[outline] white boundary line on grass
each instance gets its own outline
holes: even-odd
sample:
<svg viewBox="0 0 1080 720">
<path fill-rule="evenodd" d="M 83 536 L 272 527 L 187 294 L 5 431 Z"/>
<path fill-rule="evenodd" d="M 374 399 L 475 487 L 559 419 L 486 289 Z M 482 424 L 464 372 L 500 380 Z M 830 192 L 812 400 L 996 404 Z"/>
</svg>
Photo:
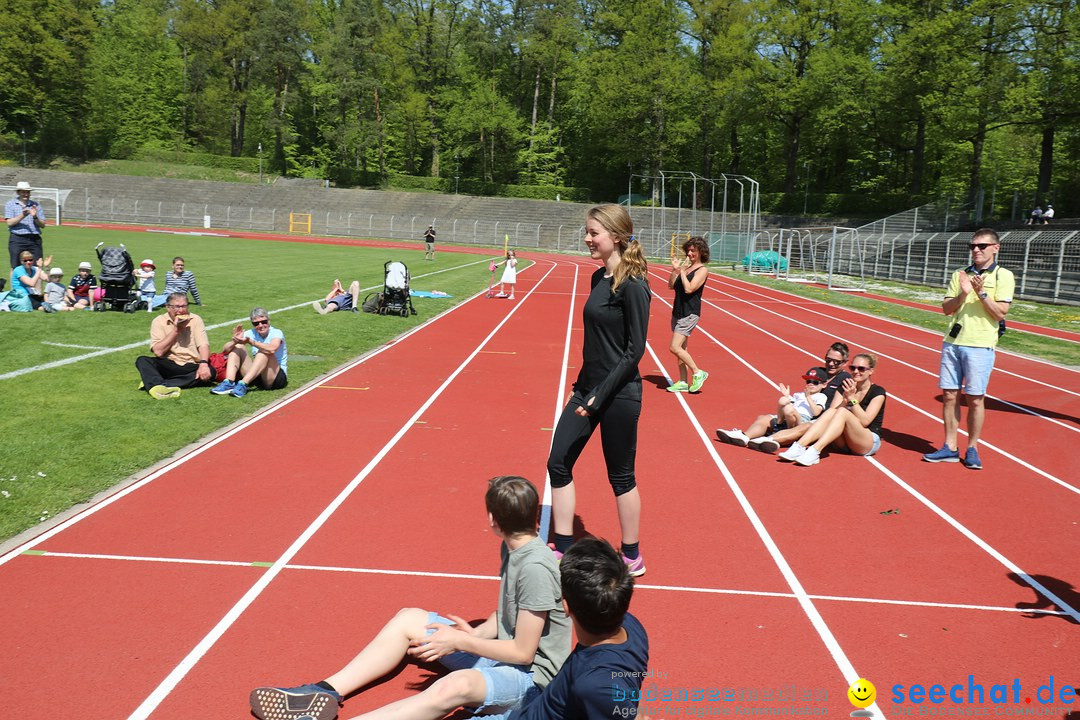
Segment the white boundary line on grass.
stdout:
<svg viewBox="0 0 1080 720">
<path fill-rule="evenodd" d="M 113 353 L 139 348 L 148 348 L 149 340 L 145 339 L 138 342 L 116 347 L 104 348 L 88 353 L 15 370 L 0 374 L 0 380 L 6 380 L 39 371 L 60 367 L 101 356 Z M 488 262 L 489 258 L 438 270 L 416 276 L 410 279 L 423 278 Z M 303 307 L 310 307 L 312 301 L 303 302 L 269 311 L 271 315 Z M 222 328 L 242 322 L 248 319 L 244 317 L 208 326 L 207 330 Z M 378 289 L 384 286 L 383 284 L 361 288 L 361 292 Z M 67 347 L 80 347 L 72 345 Z"/>
<path fill-rule="evenodd" d="M 816 631 L 849 686 L 861 678 L 820 613 L 767 529 L 730 471 L 719 455 L 712 441 L 707 435 L 681 393 L 674 393 L 696 433 L 761 541 L 792 592 L 793 596 Z M 669 383 L 671 378 L 657 356 L 650 343 L 646 343 L 646 350 Z M 876 716 L 881 712 L 875 701 L 870 707 Z"/>
<path fill-rule="evenodd" d="M 758 284 L 723 274 L 710 273 L 710 279 L 718 280 L 725 280 L 738 287 L 753 288 L 756 294 L 767 297 L 761 290 L 768 290 L 798 300 L 795 304 L 801 306 L 812 304 L 832 308 L 839 308 L 851 313 L 931 334 L 940 337 L 941 332 L 887 318 L 861 310 L 844 306 L 832 305 L 823 301 L 794 294 L 787 291 Z M 1054 368 L 1074 372 L 1080 372 L 1080 368 L 1074 368 L 1066 366 L 1033 356 L 1023 355 L 999 348 L 997 352 L 1016 358 L 1050 366 Z M 999 372 L 1014 375 L 1022 378 L 1026 377 L 1009 371 L 998 369 Z M 1060 340 L 1049 336 L 1039 336 L 1046 338 Z M 917 345 L 914 341 L 904 341 Z M 934 348 L 926 348 L 934 352 Z M 769 301 L 776 301 L 773 297 Z"/>
<path fill-rule="evenodd" d="M 383 447 L 307 527 L 211 630 L 169 674 L 130 716 L 128 720 L 141 720 L 148 717 L 176 686 L 277 576 L 394 447 L 424 413 L 441 395 L 520 308 L 533 292 L 555 268 L 554 264 L 548 271 L 514 308 L 503 318 L 400 428 Z"/>
<path fill-rule="evenodd" d="M 874 457 L 867 456 L 865 459 L 890 479 L 974 544 L 1019 577 L 1038 593 L 1042 595 L 1062 610 L 1065 614 L 1080 624 L 1080 612 L 1064 601 L 948 513 L 919 492 L 882 464 Z M 676 393 L 678 400 L 724 475 L 731 486 L 735 481 L 720 458 L 712 441 L 704 433 L 696 416 L 680 393 Z M 650 345 L 647 345 L 648 350 L 663 375 L 670 381 L 669 375 Z M 750 365 L 729 348 L 715 340 L 710 334 L 711 339 L 745 365 Z M 765 333 L 783 343 L 811 355 L 808 351 L 770 333 Z M 918 409 L 896 396 L 891 396 L 907 406 Z M 742 504 L 743 497 L 740 490 L 737 496 Z M 667 305 L 671 306 L 666 300 L 661 299 Z M 1071 486 L 1061 483 L 1075 491 Z"/>
<path fill-rule="evenodd" d="M 1002 606 L 849 596 L 819 595 L 808 595 L 813 600 L 956 610 L 1002 612 L 1007 613 L 1069 616 L 1068 612 L 1056 610 Z M 489 581 L 499 581 L 499 576 L 413 570 L 294 564 L 287 564 L 284 569 L 290 570 L 355 574 L 383 575 L 401 577 L 424 577 Z M 162 557 L 63 552 L 41 552 L 40 557 L 48 557 L 129 562 L 141 562 L 206 566 L 235 567 L 251 567 L 258 564 L 250 562 L 188 558 Z M 635 589 L 704 594 L 711 594 L 784 599 L 796 599 L 795 594 L 772 591 L 635 583 Z"/>
</svg>

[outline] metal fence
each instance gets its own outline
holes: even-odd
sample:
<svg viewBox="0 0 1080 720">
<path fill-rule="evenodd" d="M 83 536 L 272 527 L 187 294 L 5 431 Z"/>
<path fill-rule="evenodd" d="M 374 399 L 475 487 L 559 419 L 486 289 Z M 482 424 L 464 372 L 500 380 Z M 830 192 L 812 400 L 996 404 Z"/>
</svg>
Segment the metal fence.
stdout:
<svg viewBox="0 0 1080 720">
<path fill-rule="evenodd" d="M 970 230 L 958 231 L 958 227 L 971 225 L 971 209 L 946 202 L 926 205 L 855 228 L 802 228 L 758 233 L 754 247 L 755 251 L 768 250 L 778 254 L 775 264 L 758 270 L 793 279 L 804 278 L 839 289 L 864 287 L 867 277 L 944 288 L 954 270 L 970 264 Z M 1080 231 L 1033 229 L 1002 231 L 998 262 L 1016 274 L 1017 298 L 1051 303 L 1080 304 Z"/>
<path fill-rule="evenodd" d="M 63 206 L 64 219 L 91 222 L 109 222 L 199 228 L 209 231 L 230 229 L 288 233 L 290 229 L 290 212 L 272 207 L 136 199 L 87 193 L 71 197 Z M 750 193 L 731 198 L 719 196 L 721 210 L 715 212 L 675 207 L 631 207 L 630 211 L 636 234 L 650 258 L 668 258 L 681 236 L 702 235 L 708 238 L 715 258 L 731 260 L 746 253 L 752 244 L 752 231 L 757 228 L 756 184 L 753 213 L 749 205 Z M 477 218 L 440 217 L 437 221 L 440 242 L 501 246 L 509 240 L 511 247 L 551 249 L 562 252 L 583 252 L 584 223 L 540 223 Z M 417 240 L 433 219 L 426 215 L 331 211 L 311 213 L 310 233 L 316 235 L 375 238 L 397 240 Z"/>
</svg>

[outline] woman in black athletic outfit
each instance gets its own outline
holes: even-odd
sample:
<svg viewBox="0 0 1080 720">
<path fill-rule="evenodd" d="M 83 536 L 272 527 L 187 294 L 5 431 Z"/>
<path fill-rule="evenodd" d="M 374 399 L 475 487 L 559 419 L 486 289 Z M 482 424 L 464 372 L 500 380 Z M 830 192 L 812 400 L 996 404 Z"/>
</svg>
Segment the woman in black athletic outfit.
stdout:
<svg viewBox="0 0 1080 720">
<path fill-rule="evenodd" d="M 632 575 L 641 576 L 646 568 L 638 546 L 641 504 L 634 474 L 638 420 L 641 408 L 642 384 L 637 365 L 645 350 L 651 294 L 646 278 L 647 264 L 640 243 L 632 237 L 633 226 L 627 210 L 620 205 L 606 204 L 593 207 L 587 214 L 585 242 L 591 257 L 604 263 L 591 277 L 591 291 L 583 309 L 583 362 L 570 399 L 556 426 L 548 467 L 552 488 L 553 543 L 560 555 L 574 542 L 572 536 L 576 497 L 572 473 L 574 465 L 595 429 L 599 425 L 608 478 L 614 492 L 622 535 L 622 552 Z"/>
</svg>

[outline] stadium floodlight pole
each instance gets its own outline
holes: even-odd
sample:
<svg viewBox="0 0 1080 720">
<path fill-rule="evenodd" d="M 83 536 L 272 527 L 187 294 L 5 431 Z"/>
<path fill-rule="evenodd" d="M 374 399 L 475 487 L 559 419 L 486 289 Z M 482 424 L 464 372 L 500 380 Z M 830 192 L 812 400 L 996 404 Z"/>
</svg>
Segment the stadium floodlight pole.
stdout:
<svg viewBox="0 0 1080 720">
<path fill-rule="evenodd" d="M 262 144 L 260 141 L 258 145 L 259 167 L 259 184 L 262 185 L 263 181 L 262 151 Z"/>
<path fill-rule="evenodd" d="M 804 183 L 805 186 L 804 191 L 804 200 L 803 215 L 805 219 L 807 212 L 807 207 L 809 183 L 809 171 L 810 161 L 806 161 L 804 164 L 804 172 L 805 176 Z"/>
<path fill-rule="evenodd" d="M 24 127 L 21 131 L 22 139 L 22 166 L 25 167 L 27 166 L 27 158 L 26 135 L 26 131 Z"/>
</svg>

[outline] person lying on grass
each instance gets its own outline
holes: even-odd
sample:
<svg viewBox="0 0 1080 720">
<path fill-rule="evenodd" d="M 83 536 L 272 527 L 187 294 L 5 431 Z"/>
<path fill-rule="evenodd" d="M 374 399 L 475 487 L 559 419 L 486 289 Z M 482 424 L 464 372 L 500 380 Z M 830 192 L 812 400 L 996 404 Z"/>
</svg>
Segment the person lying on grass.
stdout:
<svg viewBox="0 0 1080 720">
<path fill-rule="evenodd" d="M 344 289 L 339 279 L 335 279 L 330 290 L 327 294 L 321 306 L 318 300 L 312 303 L 313 308 L 321 314 L 327 314 L 331 312 L 353 310 L 358 308 L 357 304 L 359 289 L 359 281 L 353 281 L 350 285 L 348 291 Z"/>
<path fill-rule="evenodd" d="M 263 720 L 297 720 L 302 717 L 333 720 L 344 697 L 392 672 L 405 659 L 428 663 L 438 662 L 451 672 L 420 693 L 360 716 L 364 718 L 408 717 L 417 720 L 436 720 L 465 705 L 488 717 L 503 717 L 550 683 L 570 652 L 570 624 L 563 607 L 559 568 L 553 553 L 538 536 L 539 500 L 535 487 L 525 478 L 502 475 L 489 481 L 485 499 L 491 529 L 502 541 L 498 608 L 476 628 L 460 617 L 414 608 L 401 609 L 351 661 L 321 682 L 288 688 L 262 687 L 252 690 L 249 699 L 253 715 Z"/>
<path fill-rule="evenodd" d="M 887 394 L 885 388 L 872 382 L 876 364 L 876 357 L 870 354 L 856 354 L 848 368 L 854 378 L 845 380 L 842 389 L 843 402 L 825 411 L 809 428 L 803 436 L 778 457 L 785 461 L 793 461 L 805 467 L 819 463 L 820 453 L 829 448 L 856 455 L 873 456 L 880 448 L 881 442 L 880 435 L 883 423 Z"/>
</svg>

